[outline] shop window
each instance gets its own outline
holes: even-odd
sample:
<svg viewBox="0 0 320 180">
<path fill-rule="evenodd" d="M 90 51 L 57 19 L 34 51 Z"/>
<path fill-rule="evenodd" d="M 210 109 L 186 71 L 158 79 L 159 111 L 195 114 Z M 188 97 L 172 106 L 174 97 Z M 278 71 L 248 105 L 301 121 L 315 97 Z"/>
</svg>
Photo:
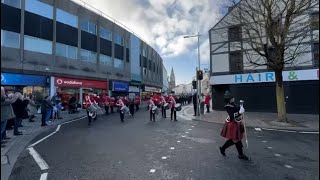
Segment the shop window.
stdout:
<svg viewBox="0 0 320 180">
<path fill-rule="evenodd" d="M 7 5 L 21 9 L 21 0 L 1 0 L 1 3 L 7 4 Z"/>
<path fill-rule="evenodd" d="M 47 40 L 42 39 L 30 36 L 24 35 L 24 49 L 30 51 L 39 52 L 47 54 L 52 54 L 52 42 Z"/>
<path fill-rule="evenodd" d="M 94 24 L 94 23 L 87 20 L 83 20 L 80 22 L 80 26 L 81 30 L 89 33 L 94 34 L 96 35 L 97 33 L 96 28 L 96 24 Z"/>
<path fill-rule="evenodd" d="M 78 27 L 78 18 L 77 16 L 70 13 L 57 8 L 56 17 L 56 21 L 61 22 L 61 23 L 69 25 L 76 28 Z"/>
<path fill-rule="evenodd" d="M 237 51 L 235 52 L 231 52 L 230 55 L 230 72 L 238 72 L 243 71 L 243 56 L 241 51 Z"/>
<path fill-rule="evenodd" d="M 32 13 L 37 14 L 41 16 L 46 17 L 50 19 L 53 19 L 53 6 L 50 5 L 39 1 L 40 0 L 25 0 L 25 10 Z"/>
<path fill-rule="evenodd" d="M 75 47 L 59 43 L 56 43 L 56 56 L 60 56 L 65 57 L 71 59 L 77 59 L 77 47 Z"/>
<path fill-rule="evenodd" d="M 242 40 L 242 36 L 241 27 L 239 26 L 233 26 L 235 27 L 230 27 L 228 30 L 228 40 L 231 42 L 236 41 L 240 41 Z"/>
<path fill-rule="evenodd" d="M 20 48 L 20 34 L 13 32 L 2 30 L 1 31 L 1 46 L 6 47 L 16 48 Z"/>
<path fill-rule="evenodd" d="M 313 12 L 310 16 L 311 29 L 314 30 L 319 30 L 319 12 L 317 11 L 318 12 Z"/>
<path fill-rule="evenodd" d="M 81 49 L 80 54 L 80 59 L 83 61 L 92 63 L 96 63 L 97 61 L 97 54 L 94 52 L 83 49 Z"/>
<path fill-rule="evenodd" d="M 116 59 L 115 57 L 114 62 L 114 67 L 120 69 L 124 69 L 124 61 L 119 59 Z"/>
<path fill-rule="evenodd" d="M 100 37 L 104 39 L 112 41 L 112 31 L 109 30 L 105 28 L 101 27 L 100 28 Z"/>
<path fill-rule="evenodd" d="M 313 53 L 314 65 L 315 67 L 319 67 L 319 43 L 314 43 L 313 46 Z"/>
<path fill-rule="evenodd" d="M 99 62 L 100 64 L 109 65 L 107 66 L 112 66 L 112 57 L 101 54 L 100 53 Z"/>
<path fill-rule="evenodd" d="M 119 45 L 123 46 L 124 45 L 124 41 L 122 36 L 118 34 L 115 34 L 114 38 L 114 42 Z"/>
</svg>

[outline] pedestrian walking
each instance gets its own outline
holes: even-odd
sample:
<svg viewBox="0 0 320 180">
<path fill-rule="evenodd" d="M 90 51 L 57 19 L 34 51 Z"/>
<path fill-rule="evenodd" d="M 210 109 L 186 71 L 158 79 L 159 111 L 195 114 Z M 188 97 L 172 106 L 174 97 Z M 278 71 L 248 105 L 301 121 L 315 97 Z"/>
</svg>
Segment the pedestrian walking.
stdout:
<svg viewBox="0 0 320 180">
<path fill-rule="evenodd" d="M 36 113 L 37 115 L 39 104 L 35 102 L 34 98 L 32 94 L 30 94 L 29 97 L 29 102 L 27 106 L 29 119 L 29 122 L 34 122 L 33 118 L 35 118 Z"/>
<path fill-rule="evenodd" d="M 244 110 L 243 106 L 237 106 L 235 103 L 235 99 L 229 91 L 225 91 L 224 98 L 227 104 L 224 107 L 228 114 L 228 117 L 221 132 L 221 136 L 226 138 L 227 139 L 228 139 L 222 147 L 219 147 L 220 151 L 220 153 L 224 156 L 226 156 L 225 151 L 227 148 L 235 144 L 236 148 L 238 152 L 238 158 L 241 159 L 248 160 L 248 158 L 243 152 L 243 145 L 241 139 L 242 141 L 244 131 L 244 127 L 242 123 L 242 114 Z"/>
<path fill-rule="evenodd" d="M 205 103 L 207 111 L 205 112 L 210 113 L 210 102 L 211 98 L 208 92 L 207 95 L 205 97 L 204 103 Z"/>
</svg>

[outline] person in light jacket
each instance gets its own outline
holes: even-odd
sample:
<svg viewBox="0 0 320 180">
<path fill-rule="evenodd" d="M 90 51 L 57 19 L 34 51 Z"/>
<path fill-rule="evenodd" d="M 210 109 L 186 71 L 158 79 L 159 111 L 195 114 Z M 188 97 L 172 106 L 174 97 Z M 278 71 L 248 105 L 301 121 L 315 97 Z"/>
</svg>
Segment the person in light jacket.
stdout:
<svg viewBox="0 0 320 180">
<path fill-rule="evenodd" d="M 35 101 L 33 95 L 29 95 L 29 102 L 27 106 L 29 119 L 29 122 L 34 122 L 33 118 L 34 118 L 37 113 L 38 106 L 39 106 Z"/>
</svg>

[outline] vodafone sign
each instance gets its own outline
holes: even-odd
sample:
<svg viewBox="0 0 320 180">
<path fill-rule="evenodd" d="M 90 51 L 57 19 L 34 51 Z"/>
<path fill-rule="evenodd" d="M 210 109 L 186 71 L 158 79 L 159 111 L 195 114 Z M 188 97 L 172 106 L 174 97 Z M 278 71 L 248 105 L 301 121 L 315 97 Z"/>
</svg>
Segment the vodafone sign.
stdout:
<svg viewBox="0 0 320 180">
<path fill-rule="evenodd" d="M 107 89 L 107 82 L 101 81 L 90 80 L 76 79 L 69 78 L 55 77 L 55 86 L 60 87 L 79 87 L 96 88 Z"/>
</svg>

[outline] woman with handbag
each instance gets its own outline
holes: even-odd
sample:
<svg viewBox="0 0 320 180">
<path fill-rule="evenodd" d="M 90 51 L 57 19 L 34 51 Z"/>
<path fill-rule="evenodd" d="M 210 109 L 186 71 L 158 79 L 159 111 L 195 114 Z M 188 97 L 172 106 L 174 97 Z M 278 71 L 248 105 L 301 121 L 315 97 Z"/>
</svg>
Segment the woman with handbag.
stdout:
<svg viewBox="0 0 320 180">
<path fill-rule="evenodd" d="M 239 159 L 248 160 L 247 156 L 243 154 L 243 145 L 241 139 L 242 141 L 244 131 L 244 127 L 242 123 L 242 113 L 244 112 L 244 108 L 241 106 L 237 106 L 235 103 L 235 99 L 229 91 L 225 91 L 224 98 L 227 104 L 224 107 L 228 114 L 228 117 L 221 132 L 221 136 L 226 138 L 227 139 L 228 139 L 222 147 L 219 147 L 220 151 L 223 156 L 226 156 L 225 151 L 226 149 L 234 144 L 235 144 L 237 150 L 239 155 L 238 157 Z"/>
</svg>

